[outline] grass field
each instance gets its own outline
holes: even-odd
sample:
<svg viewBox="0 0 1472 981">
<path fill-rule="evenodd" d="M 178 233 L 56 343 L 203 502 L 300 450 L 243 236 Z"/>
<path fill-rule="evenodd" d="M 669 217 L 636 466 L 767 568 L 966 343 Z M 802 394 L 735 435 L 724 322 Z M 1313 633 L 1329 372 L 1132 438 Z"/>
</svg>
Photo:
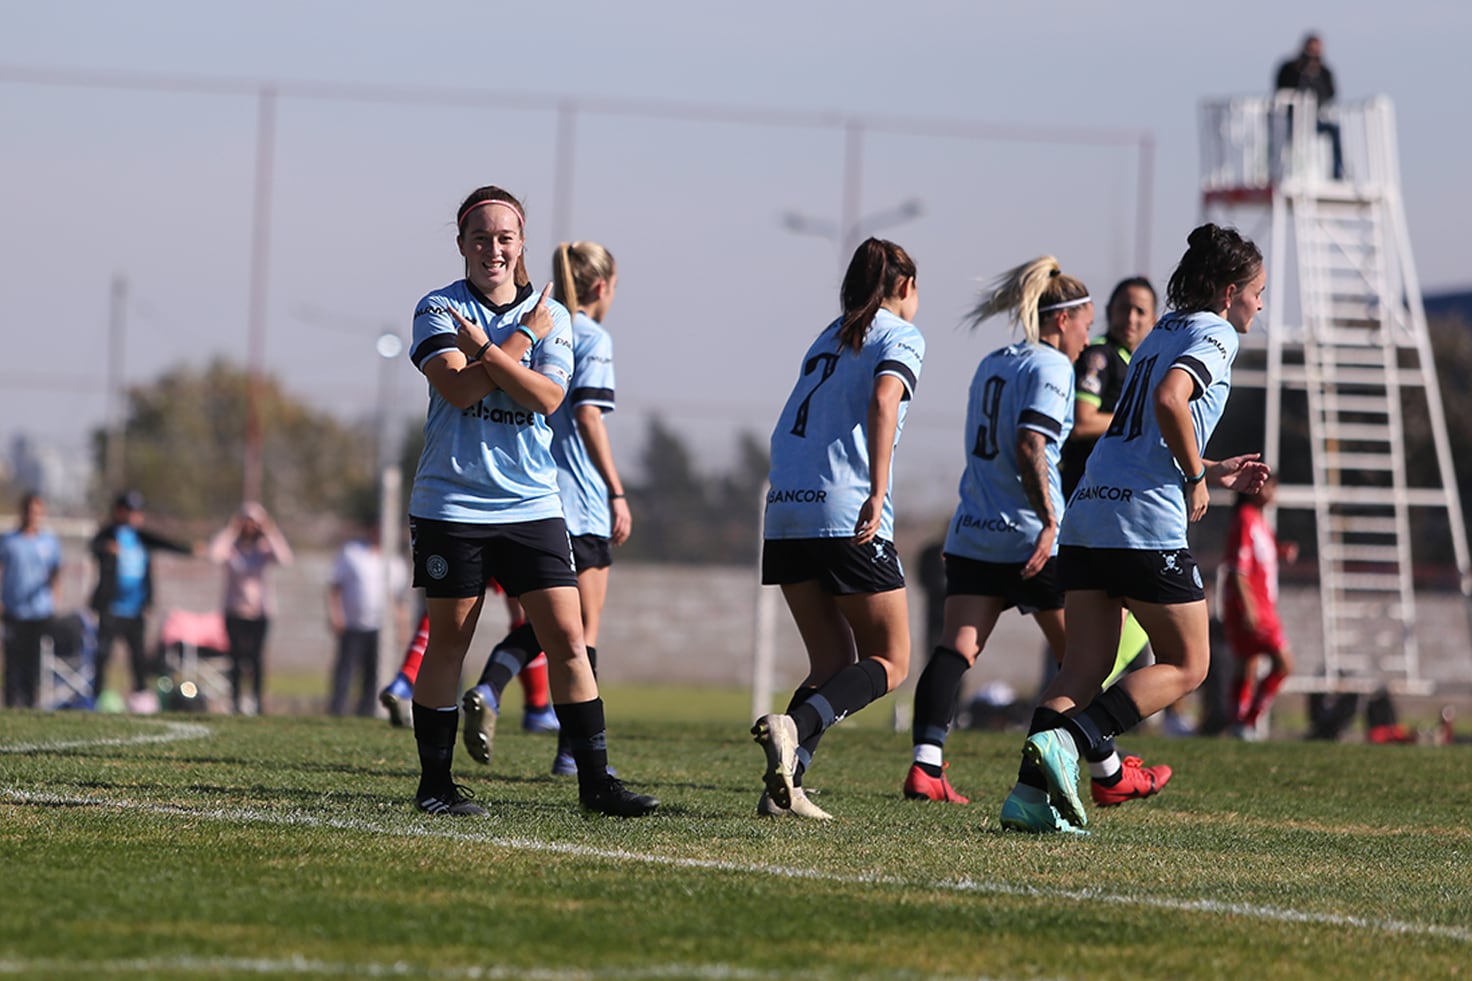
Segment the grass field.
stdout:
<svg viewBox="0 0 1472 981">
<path fill-rule="evenodd" d="M 1018 736 L 960 731 L 947 748 L 955 784 L 975 801 L 967 807 L 906 803 L 897 792 L 909 760 L 908 736 L 888 731 L 885 703 L 830 733 L 808 782 L 839 820 L 827 825 L 755 817 L 761 759 L 741 720 L 741 695 L 660 703 L 647 693 L 611 694 L 611 759 L 632 785 L 662 798 L 662 812 L 641 822 L 582 816 L 572 780 L 548 776 L 550 737 L 522 735 L 508 714 L 489 770 L 464 760 L 456 773 L 492 811 L 489 819 L 427 819 L 408 807 L 417 771 L 411 734 L 368 720 L 0 713 L 0 976 L 65 977 L 809 978 L 1116 977 L 1422 978 L 1467 976 L 1472 963 L 1472 752 L 1467 748 L 1132 738 L 1126 748 L 1176 768 L 1176 779 L 1158 798 L 1092 814 L 1088 839 L 1001 834 L 995 814 L 1015 772 Z"/>
</svg>

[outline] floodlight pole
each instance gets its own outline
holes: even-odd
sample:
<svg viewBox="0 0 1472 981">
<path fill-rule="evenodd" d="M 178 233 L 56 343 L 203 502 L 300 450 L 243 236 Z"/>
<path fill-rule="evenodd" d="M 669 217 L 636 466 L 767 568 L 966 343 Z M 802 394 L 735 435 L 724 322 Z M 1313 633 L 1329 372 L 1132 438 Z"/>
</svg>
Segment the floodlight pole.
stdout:
<svg viewBox="0 0 1472 981">
<path fill-rule="evenodd" d="M 242 501 L 260 501 L 263 481 L 263 436 L 262 405 L 264 382 L 267 301 L 277 93 L 273 86 L 265 85 L 259 89 L 249 298 L 248 303 L 248 368 L 247 413 L 244 447 Z"/>
</svg>

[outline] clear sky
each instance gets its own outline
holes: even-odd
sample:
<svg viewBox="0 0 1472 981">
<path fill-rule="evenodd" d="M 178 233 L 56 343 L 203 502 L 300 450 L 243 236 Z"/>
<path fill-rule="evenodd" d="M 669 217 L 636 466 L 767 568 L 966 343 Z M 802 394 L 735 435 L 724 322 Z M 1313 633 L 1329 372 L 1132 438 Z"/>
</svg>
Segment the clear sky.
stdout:
<svg viewBox="0 0 1472 981">
<path fill-rule="evenodd" d="M 74 454 L 106 416 L 108 284 L 119 273 L 128 279 L 126 381 L 143 382 L 170 365 L 247 357 L 256 100 L 248 94 L 145 91 L 16 82 L 30 69 L 248 82 L 323 83 L 429 96 L 428 102 L 353 101 L 289 95 L 278 102 L 265 344 L 265 365 L 293 391 L 348 418 L 367 417 L 381 401 L 374 337 L 390 327 L 406 336 L 415 299 L 459 276 L 452 212 L 468 190 L 498 182 L 526 200 L 532 277 L 544 278 L 559 203 L 574 237 L 602 240 L 620 261 L 620 294 L 607 323 L 617 342 L 619 411 L 609 422 L 627 469 L 651 412 L 688 435 L 704 463 L 724 464 L 739 430 L 767 434 L 809 342 L 835 310 L 839 261 L 834 239 L 785 230 L 784 212 L 835 223 L 842 204 L 843 133 L 823 116 L 944 123 L 936 135 L 868 134 L 863 143 L 860 216 L 877 216 L 919 200 L 921 215 L 875 231 L 906 246 L 918 262 L 928 361 L 897 463 L 896 493 L 945 509 L 959 473 L 965 387 L 979 357 L 1008 340 L 1004 324 L 969 334 L 956 328 L 980 279 L 1046 251 L 1099 292 L 1140 271 L 1163 283 L 1199 215 L 1197 110 L 1203 98 L 1266 93 L 1276 62 L 1295 51 L 1306 28 L 1320 31 L 1343 100 L 1386 94 L 1397 104 L 1407 220 L 1425 289 L 1472 285 L 1466 227 L 1472 213 L 1465 79 L 1457 73 L 1472 42 L 1472 6 L 1455 2 L 1166 3 L 794 2 L 452 2 L 0 0 L 0 442 L 25 432 Z M 580 104 L 570 194 L 558 201 L 553 177 L 556 124 L 549 96 Z M 1155 139 L 1147 269 L 1136 268 L 1138 135 Z M 423 382 L 402 357 L 388 374 L 391 410 L 408 418 L 421 409 Z M 600 100 L 699 106 L 686 122 L 597 111 Z M 1054 144 L 1033 136 L 1084 131 L 1122 140 L 1118 146 Z M 761 110 L 758 121 L 717 121 L 706 109 Z M 955 122 L 978 124 L 977 132 L 1025 139 L 959 138 Z M 767 114 L 794 113 L 792 124 L 766 123 Z"/>
</svg>

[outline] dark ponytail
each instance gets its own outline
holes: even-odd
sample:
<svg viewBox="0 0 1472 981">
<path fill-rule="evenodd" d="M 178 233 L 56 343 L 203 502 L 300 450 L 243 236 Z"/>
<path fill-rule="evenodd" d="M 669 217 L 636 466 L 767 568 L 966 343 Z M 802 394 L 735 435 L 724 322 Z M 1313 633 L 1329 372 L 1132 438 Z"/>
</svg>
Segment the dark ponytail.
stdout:
<svg viewBox="0 0 1472 981">
<path fill-rule="evenodd" d="M 1242 288 L 1255 277 L 1262 267 L 1263 256 L 1253 242 L 1242 237 L 1236 230 L 1207 223 L 1195 228 L 1188 237 L 1188 249 L 1179 262 L 1168 283 L 1167 300 L 1171 309 L 1180 312 L 1211 310 L 1226 287 L 1231 284 Z"/>
<path fill-rule="evenodd" d="M 892 242 L 871 237 L 859 245 L 852 258 L 842 283 L 840 297 L 844 317 L 839 333 L 840 346 L 847 347 L 856 352 L 861 349 L 872 321 L 885 300 L 897 293 L 904 282 L 916 276 L 916 266 L 904 249 Z"/>
</svg>

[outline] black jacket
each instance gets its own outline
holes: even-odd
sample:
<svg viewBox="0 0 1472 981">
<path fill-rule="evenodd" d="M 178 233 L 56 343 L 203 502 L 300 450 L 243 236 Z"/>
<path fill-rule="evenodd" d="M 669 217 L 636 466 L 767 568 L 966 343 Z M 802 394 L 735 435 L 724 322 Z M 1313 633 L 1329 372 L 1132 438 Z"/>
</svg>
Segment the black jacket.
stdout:
<svg viewBox="0 0 1472 981">
<path fill-rule="evenodd" d="M 108 610 L 117 592 L 117 554 L 108 548 L 108 544 L 115 541 L 117 530 L 123 526 L 115 521 L 100 529 L 91 541 L 90 550 L 99 565 L 99 578 L 91 598 L 91 608 L 100 615 Z M 150 552 L 157 549 L 182 554 L 193 554 L 193 548 L 139 528 L 134 529 L 143 547 Z M 151 606 L 153 595 L 152 564 L 151 560 L 145 565 L 143 610 L 147 610 Z"/>
</svg>

